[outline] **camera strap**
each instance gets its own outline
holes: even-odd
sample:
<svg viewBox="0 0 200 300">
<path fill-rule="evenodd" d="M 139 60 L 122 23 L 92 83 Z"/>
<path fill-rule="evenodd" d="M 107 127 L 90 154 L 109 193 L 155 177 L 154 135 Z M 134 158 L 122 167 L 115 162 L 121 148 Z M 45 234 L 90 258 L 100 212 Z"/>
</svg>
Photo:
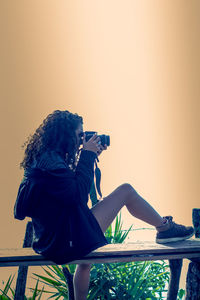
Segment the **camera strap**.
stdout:
<svg viewBox="0 0 200 300">
<path fill-rule="evenodd" d="M 96 184 L 96 188 L 98 193 L 101 198 L 102 198 L 101 187 L 100 189 L 101 176 L 101 172 L 97 165 L 96 159 L 95 161 L 95 172 Z"/>
</svg>

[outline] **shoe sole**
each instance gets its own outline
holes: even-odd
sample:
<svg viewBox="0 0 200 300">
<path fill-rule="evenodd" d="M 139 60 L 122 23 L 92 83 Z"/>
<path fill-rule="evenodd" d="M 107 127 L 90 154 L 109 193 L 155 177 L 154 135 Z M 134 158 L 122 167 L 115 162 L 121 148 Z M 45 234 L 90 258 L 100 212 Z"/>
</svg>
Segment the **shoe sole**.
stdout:
<svg viewBox="0 0 200 300">
<path fill-rule="evenodd" d="M 180 241 L 188 239 L 194 235 L 194 232 L 188 236 L 182 237 L 167 238 L 165 239 L 157 239 L 156 237 L 156 243 L 160 243 L 162 244 L 167 243 Z"/>
</svg>

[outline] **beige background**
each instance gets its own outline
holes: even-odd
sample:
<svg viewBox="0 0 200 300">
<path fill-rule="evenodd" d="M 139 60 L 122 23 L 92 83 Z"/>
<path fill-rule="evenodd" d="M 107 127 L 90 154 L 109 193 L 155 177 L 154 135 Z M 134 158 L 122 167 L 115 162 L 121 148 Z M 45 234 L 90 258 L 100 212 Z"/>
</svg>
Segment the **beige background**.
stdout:
<svg viewBox="0 0 200 300">
<path fill-rule="evenodd" d="M 128 182 L 163 215 L 173 215 L 177 222 L 192 225 L 192 208 L 199 207 L 200 151 L 199 126 L 200 104 L 199 100 L 200 90 L 199 80 L 200 76 L 200 6 L 199 1 L 87 1 L 1 1 L 1 57 L 1 111 L 1 177 L 0 248 L 11 247 L 20 247 L 23 243 L 26 221 L 18 221 L 13 218 L 13 208 L 19 183 L 24 172 L 18 168 L 23 155 L 21 147 L 28 135 L 33 132 L 47 115 L 56 109 L 67 109 L 84 117 L 84 130 L 96 130 L 100 133 L 105 133 L 111 135 L 111 147 L 101 156 L 100 165 L 102 172 L 102 191 L 105 196 L 121 183 Z M 124 228 L 128 228 L 133 223 L 140 227 L 147 225 L 134 219 L 123 209 Z M 9 274 L 16 272 L 16 268 L 1 268 L 0 273 L 0 280 L 6 280 Z M 140 238 L 144 240 L 149 237 L 142 232 Z M 29 277 L 33 268 L 29 268 Z M 184 278 L 182 284 L 184 288 Z"/>
</svg>

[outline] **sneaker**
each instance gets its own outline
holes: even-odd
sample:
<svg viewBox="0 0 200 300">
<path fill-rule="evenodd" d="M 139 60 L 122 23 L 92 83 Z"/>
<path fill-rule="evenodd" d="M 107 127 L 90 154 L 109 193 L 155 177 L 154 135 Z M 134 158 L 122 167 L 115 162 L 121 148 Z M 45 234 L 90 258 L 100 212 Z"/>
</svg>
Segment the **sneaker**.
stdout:
<svg viewBox="0 0 200 300">
<path fill-rule="evenodd" d="M 177 224 L 171 220 L 174 219 L 170 216 L 167 216 L 163 218 L 167 220 L 167 221 L 165 225 L 164 225 L 159 228 L 158 226 L 157 228 L 161 229 L 162 231 L 157 232 L 156 239 L 156 243 L 166 243 L 179 241 L 183 240 L 188 239 L 193 236 L 194 232 L 194 231 L 193 227 L 189 226 L 188 227 L 181 225 Z M 169 227 L 168 228 L 167 230 L 162 230 L 165 226 L 165 228 Z"/>
</svg>

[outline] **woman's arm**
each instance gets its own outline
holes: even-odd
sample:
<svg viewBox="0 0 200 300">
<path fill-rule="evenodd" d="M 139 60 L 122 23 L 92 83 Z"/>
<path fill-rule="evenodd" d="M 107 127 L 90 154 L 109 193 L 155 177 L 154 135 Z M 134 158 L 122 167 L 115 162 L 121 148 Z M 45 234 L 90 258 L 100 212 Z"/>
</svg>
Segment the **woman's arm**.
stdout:
<svg viewBox="0 0 200 300">
<path fill-rule="evenodd" d="M 88 195 L 90 191 L 91 185 L 93 181 L 94 177 L 94 162 L 97 157 L 95 153 L 91 151 L 87 150 L 82 150 L 79 161 L 76 168 L 75 174 L 75 178 L 80 195 L 81 197 L 81 194 L 86 194 Z"/>
<path fill-rule="evenodd" d="M 102 147 L 100 138 L 95 134 L 86 142 L 85 138 L 85 134 L 84 133 L 83 142 L 83 147 L 78 164 L 77 163 L 76 174 L 76 179 L 78 182 L 80 195 L 83 193 L 87 193 L 87 200 L 88 202 L 88 197 L 94 177 L 94 162 L 96 158 L 100 155 L 102 151 L 107 149 L 107 145 L 103 146 Z"/>
</svg>

